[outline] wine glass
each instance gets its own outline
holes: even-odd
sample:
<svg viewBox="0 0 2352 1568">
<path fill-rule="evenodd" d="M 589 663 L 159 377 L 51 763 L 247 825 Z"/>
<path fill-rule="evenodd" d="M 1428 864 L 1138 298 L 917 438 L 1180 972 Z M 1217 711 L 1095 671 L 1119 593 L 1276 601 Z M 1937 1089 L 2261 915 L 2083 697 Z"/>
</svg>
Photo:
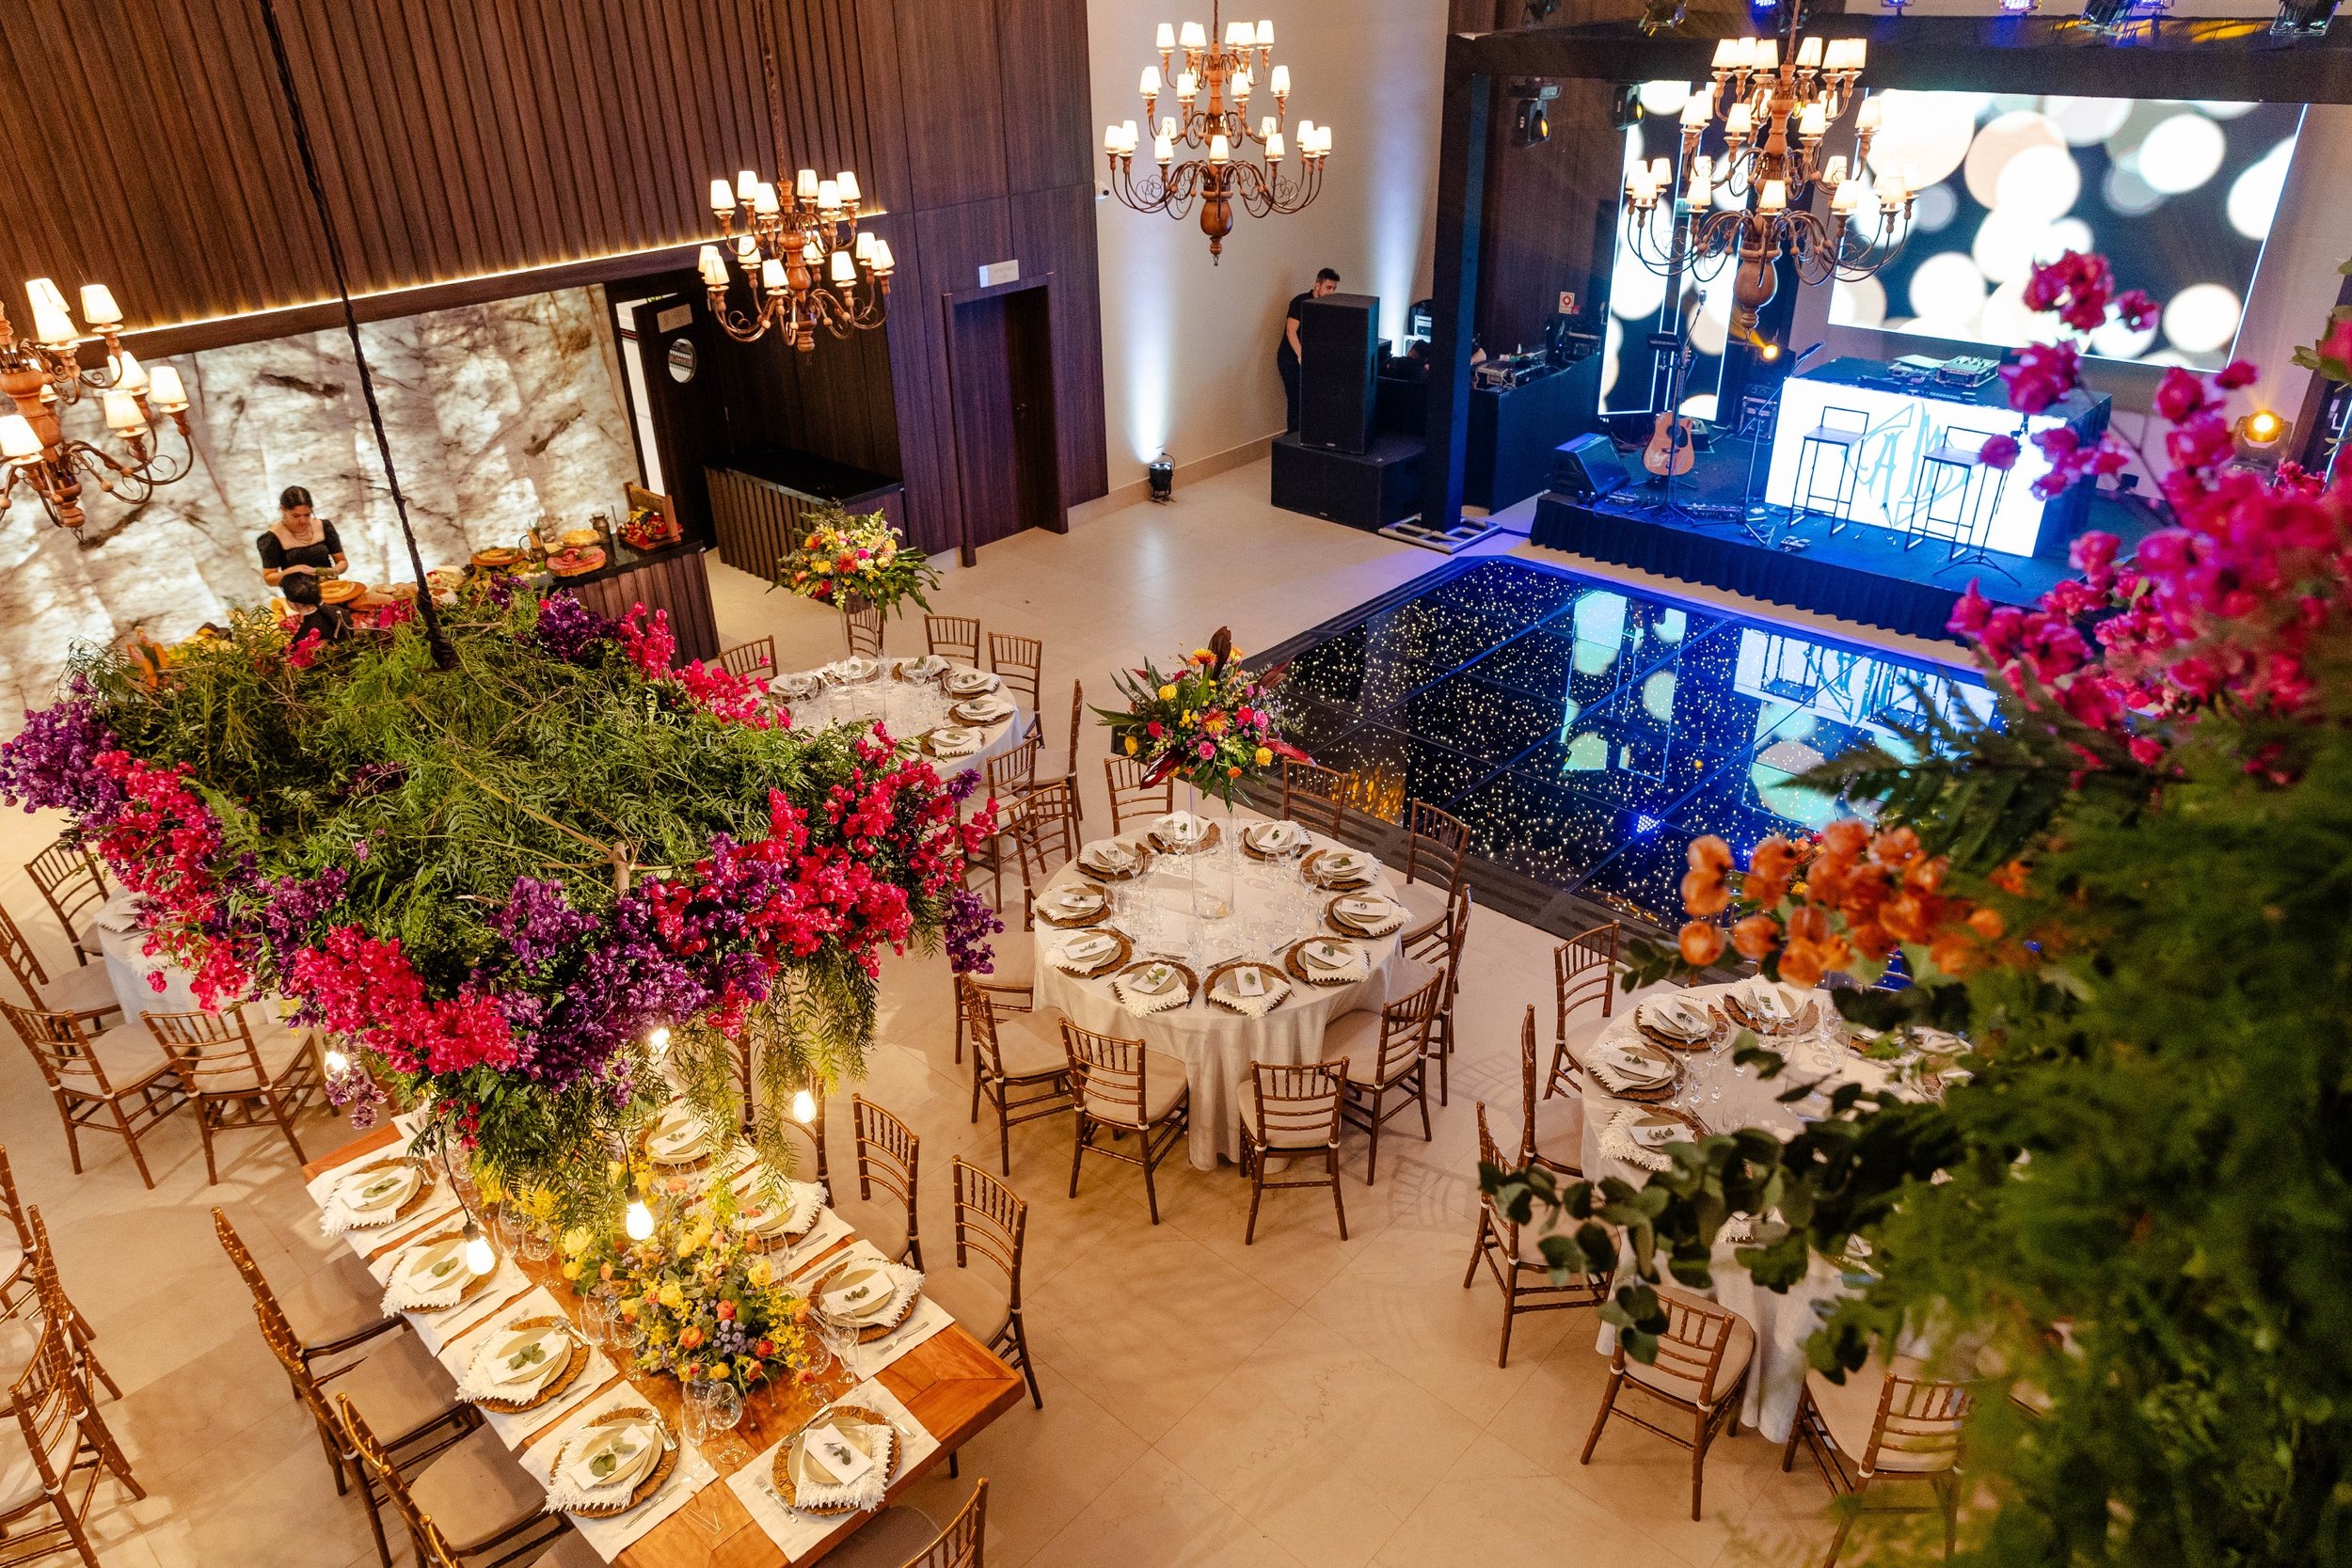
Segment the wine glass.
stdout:
<svg viewBox="0 0 2352 1568">
<path fill-rule="evenodd" d="M 743 1404 L 740 1391 L 735 1383 L 726 1379 L 711 1379 L 696 1385 L 692 1395 L 703 1406 L 703 1423 L 711 1451 L 724 1463 L 733 1464 L 740 1458 L 738 1441 L 731 1435 L 743 1418 Z"/>
<path fill-rule="evenodd" d="M 812 1314 L 820 1341 L 851 1387 L 860 1380 L 852 1357 L 858 1340 L 858 1330 L 856 1325 L 839 1320 L 820 1310 Z"/>
<path fill-rule="evenodd" d="M 598 1286 L 581 1298 L 580 1328 L 590 1340 L 601 1346 L 611 1346 L 614 1322 L 617 1316 L 616 1300 L 610 1286 Z"/>
</svg>

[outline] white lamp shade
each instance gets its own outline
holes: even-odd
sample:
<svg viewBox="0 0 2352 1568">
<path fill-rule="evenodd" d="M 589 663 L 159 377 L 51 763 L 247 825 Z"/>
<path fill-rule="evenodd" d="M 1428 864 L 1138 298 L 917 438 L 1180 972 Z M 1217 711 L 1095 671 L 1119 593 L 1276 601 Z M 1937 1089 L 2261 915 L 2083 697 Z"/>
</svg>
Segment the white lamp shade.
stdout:
<svg viewBox="0 0 2352 1568">
<path fill-rule="evenodd" d="M 1183 24 L 1182 37 L 1184 47 L 1189 50 L 1205 49 L 1207 40 L 1204 27 L 1197 22 L 1187 21 Z"/>
<path fill-rule="evenodd" d="M 1255 41 L 1260 48 L 1271 48 L 1275 42 L 1274 23 L 1270 20 L 1260 20 L 1255 28 Z"/>
<path fill-rule="evenodd" d="M 1711 61 L 1713 68 L 1717 70 L 1728 70 L 1737 63 L 1740 40 L 1724 39 L 1718 41 Z"/>
<path fill-rule="evenodd" d="M 1161 90 L 1162 81 L 1160 72 L 1156 65 L 1147 65 L 1142 71 L 1139 82 L 1139 94 L 1148 98 L 1156 97 Z"/>
<path fill-rule="evenodd" d="M 1875 132 L 1883 122 L 1883 105 L 1880 99 L 1872 97 L 1864 100 L 1856 112 L 1856 129 L 1866 132 Z"/>
<path fill-rule="evenodd" d="M 1775 71 L 1778 68 L 1779 59 L 1777 40 L 1772 39 L 1763 39 L 1758 40 L 1756 53 L 1755 67 L 1758 71 Z"/>
<path fill-rule="evenodd" d="M 1784 211 L 1787 205 L 1787 186 L 1785 182 L 1780 180 L 1769 180 L 1763 182 L 1757 204 L 1759 213 L 1778 213 Z"/>
<path fill-rule="evenodd" d="M 110 368 L 115 385 L 121 389 L 135 393 L 145 391 L 149 385 L 148 372 L 133 354 L 126 350 L 112 360 Z"/>
<path fill-rule="evenodd" d="M 757 242 L 751 234 L 738 236 L 736 243 L 736 254 L 738 261 L 748 271 L 755 267 L 759 258 Z"/>
<path fill-rule="evenodd" d="M 705 244 L 698 252 L 698 270 L 706 284 L 713 288 L 723 287 L 727 281 L 726 266 L 723 254 L 715 245 Z"/>
<path fill-rule="evenodd" d="M 1254 85 L 1251 73 L 1246 70 L 1235 72 L 1232 80 L 1232 91 L 1236 101 L 1246 101 Z"/>
<path fill-rule="evenodd" d="M 1138 146 L 1139 136 L 1137 123 L 1131 119 L 1123 121 L 1120 128 L 1121 135 L 1121 151 L 1131 155 Z"/>
<path fill-rule="evenodd" d="M 836 177 L 835 182 L 840 198 L 845 205 L 858 203 L 862 198 L 862 188 L 857 176 L 852 171 L 843 170 Z"/>
<path fill-rule="evenodd" d="M 1333 144 L 1333 129 L 1327 123 L 1318 128 L 1318 136 L 1317 152 L 1319 156 L 1327 155 L 1331 151 Z"/>
<path fill-rule="evenodd" d="M 1274 116 L 1265 116 L 1261 119 L 1260 136 L 1261 141 L 1267 141 L 1278 134 L 1278 123 Z"/>
<path fill-rule="evenodd" d="M 1745 102 L 1733 103 L 1725 115 L 1724 129 L 1726 136 L 1733 139 L 1745 139 L 1753 131 L 1753 112 Z"/>
<path fill-rule="evenodd" d="M 1744 71 L 1752 69 L 1756 61 L 1756 39 L 1744 37 L 1736 41 L 1732 62 L 1738 70 Z"/>
<path fill-rule="evenodd" d="M 712 179 L 709 188 L 709 202 L 714 213 L 723 215 L 731 212 L 736 204 L 733 188 L 725 179 Z"/>
<path fill-rule="evenodd" d="M 92 325 L 102 328 L 119 325 L 122 317 L 109 288 L 103 284 L 86 284 L 80 291 L 83 317 Z"/>
<path fill-rule="evenodd" d="M 135 395 L 127 391 L 117 389 L 105 392 L 103 397 L 103 417 L 109 429 L 120 433 L 145 431 L 148 421 L 140 408 Z"/>
<path fill-rule="evenodd" d="M 1229 138 L 1225 134 L 1220 133 L 1213 135 L 1210 148 L 1209 157 L 1211 164 L 1220 166 L 1231 162 L 1231 150 Z"/>
<path fill-rule="evenodd" d="M 748 203 L 754 199 L 760 182 L 755 170 L 744 169 L 739 172 L 735 185 L 735 192 L 739 201 Z"/>
<path fill-rule="evenodd" d="M 1167 133 L 1154 136 L 1154 161 L 1164 166 L 1172 162 L 1173 150 L 1172 139 Z"/>
<path fill-rule="evenodd" d="M 176 414 L 185 411 L 190 405 L 179 371 L 169 364 L 155 366 L 149 373 L 149 401 L 151 407 L 167 414 Z"/>
<path fill-rule="evenodd" d="M 818 178 L 815 170 L 803 168 L 798 172 L 795 188 L 798 198 L 803 200 L 813 200 L 817 198 L 819 187 Z"/>
<path fill-rule="evenodd" d="M 815 239 L 804 241 L 802 255 L 803 262 L 813 267 L 822 263 L 823 254 Z"/>
<path fill-rule="evenodd" d="M 53 281 L 47 278 L 34 278 L 27 281 L 26 289 L 33 318 L 33 335 L 37 341 L 53 346 L 70 345 L 79 338 L 62 295 Z"/>
<path fill-rule="evenodd" d="M 780 212 L 780 201 L 776 188 L 772 183 L 762 182 L 758 186 L 755 196 L 755 211 L 761 215 L 773 215 Z"/>
<path fill-rule="evenodd" d="M 1286 64 L 1277 64 L 1272 69 L 1270 75 L 1270 89 L 1279 98 L 1287 97 L 1291 89 L 1291 79 L 1289 68 Z"/>
<path fill-rule="evenodd" d="M 842 203 L 837 181 L 824 179 L 819 182 L 817 199 L 819 209 L 825 211 L 837 210 Z"/>
<path fill-rule="evenodd" d="M 870 231 L 860 230 L 854 239 L 852 252 L 856 260 L 862 262 L 869 261 L 872 254 L 873 246 L 873 236 Z"/>
<path fill-rule="evenodd" d="M 0 459 L 22 461 L 39 456 L 41 451 L 41 443 L 26 418 L 17 413 L 0 417 Z"/>
<path fill-rule="evenodd" d="M 1177 90 L 1180 100 L 1188 102 L 1198 94 L 1198 81 L 1193 72 L 1188 71 L 1179 74 Z"/>
<path fill-rule="evenodd" d="M 848 250 L 837 249 L 832 252 L 830 266 L 832 279 L 834 284 L 847 286 L 854 283 L 856 276 L 855 264 L 851 255 Z"/>
<path fill-rule="evenodd" d="M 1156 34 L 1156 47 L 1163 54 L 1171 52 L 1176 47 L 1176 34 L 1173 24 L 1167 23 L 1157 24 Z"/>
<path fill-rule="evenodd" d="M 787 286 L 785 270 L 780 260 L 770 258 L 763 262 L 761 268 L 761 281 L 764 287 L 771 292 L 784 290 Z"/>
<path fill-rule="evenodd" d="M 1812 71 L 1820 68 L 1823 58 L 1823 40 L 1817 36 L 1804 39 L 1800 42 L 1796 58 L 1796 62 L 1800 70 Z"/>
<path fill-rule="evenodd" d="M 895 263 L 890 247 L 886 240 L 877 236 L 874 241 L 870 264 L 871 270 L 878 274 L 887 274 L 894 269 Z"/>
<path fill-rule="evenodd" d="M 1179 130 L 1174 117 L 1163 117 L 1157 134 L 1160 138 L 1173 142 Z"/>
<path fill-rule="evenodd" d="M 1278 130 L 1264 135 L 1265 156 L 1269 162 L 1279 162 L 1285 155 L 1287 150 L 1285 136 Z"/>
<path fill-rule="evenodd" d="M 1802 138 L 1818 139 L 1826 134 L 1827 124 L 1825 105 L 1817 101 L 1806 104 L 1800 114 L 1799 134 Z"/>
</svg>

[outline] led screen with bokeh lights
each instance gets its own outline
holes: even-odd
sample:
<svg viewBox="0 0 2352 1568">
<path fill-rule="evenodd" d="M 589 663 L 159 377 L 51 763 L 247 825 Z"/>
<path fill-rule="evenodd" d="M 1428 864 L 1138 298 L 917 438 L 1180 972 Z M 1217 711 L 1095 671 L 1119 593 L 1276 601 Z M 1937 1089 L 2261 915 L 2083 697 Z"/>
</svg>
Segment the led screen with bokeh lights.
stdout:
<svg viewBox="0 0 2352 1568">
<path fill-rule="evenodd" d="M 2113 323 L 2091 337 L 2089 351 L 2107 357 L 2214 369 L 2226 359 L 2296 144 L 2301 105 L 1890 90 L 1881 93 L 1885 119 L 1871 152 L 1872 170 L 1903 169 L 1920 186 L 1910 232 L 1896 257 L 1869 278 L 1834 285 L 1831 322 L 2005 348 L 2053 335 L 2055 323 L 2024 310 L 2021 292 L 2032 262 L 2075 248 L 2106 254 L 2122 288 L 2142 288 L 2164 308 L 2155 326 L 2137 333 Z M 1666 284 L 1624 249 L 1622 238 L 1611 293 L 1603 406 L 1618 411 L 1649 407 L 1650 359 L 1643 342 L 1655 325 Z M 1730 270 L 1703 285 L 1684 408 L 1710 417 L 1731 304 Z M 1626 133 L 1626 161 L 1676 156 L 1685 84 L 1655 81 L 1641 89 L 1646 118 Z M 1828 149 L 1851 148 L 1850 135 L 1833 135 Z"/>
</svg>

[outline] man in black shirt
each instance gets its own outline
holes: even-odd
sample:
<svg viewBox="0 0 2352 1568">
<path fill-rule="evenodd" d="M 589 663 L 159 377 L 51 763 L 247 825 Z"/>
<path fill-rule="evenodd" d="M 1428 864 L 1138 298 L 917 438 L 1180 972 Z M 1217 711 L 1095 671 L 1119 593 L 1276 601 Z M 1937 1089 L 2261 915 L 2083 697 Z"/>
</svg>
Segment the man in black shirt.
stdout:
<svg viewBox="0 0 2352 1568">
<path fill-rule="evenodd" d="M 1295 433 L 1300 427 L 1300 364 L 1299 314 L 1302 304 L 1309 299 L 1326 296 L 1336 292 L 1342 278 L 1334 269 L 1326 266 L 1318 272 L 1311 291 L 1295 296 L 1289 306 L 1277 356 L 1277 368 L 1285 387 L 1287 406 L 1287 432 Z"/>
</svg>

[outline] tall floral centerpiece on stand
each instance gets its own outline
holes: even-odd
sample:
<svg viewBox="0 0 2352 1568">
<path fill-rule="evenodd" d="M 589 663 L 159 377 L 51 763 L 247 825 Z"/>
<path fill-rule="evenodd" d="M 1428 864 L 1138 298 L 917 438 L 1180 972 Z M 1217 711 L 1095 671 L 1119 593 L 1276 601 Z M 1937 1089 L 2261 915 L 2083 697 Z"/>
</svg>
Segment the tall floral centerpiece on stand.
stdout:
<svg viewBox="0 0 2352 1568">
<path fill-rule="evenodd" d="M 2352 951 L 2344 918 L 2345 866 L 2352 863 L 2352 474 L 2327 484 L 2288 462 L 2268 474 L 2234 461 L 2230 394 L 2256 381 L 2241 362 L 2209 375 L 2168 369 L 2155 393 L 2162 457 L 2056 429 L 2035 435 L 2054 467 L 2045 496 L 2141 461 L 2161 488 L 2164 519 L 2133 551 L 2098 531 L 2074 542 L 2074 577 L 2024 606 L 1963 594 L 1950 628 L 1972 644 L 1999 705 L 1992 721 L 1922 704 L 1920 727 L 1828 762 L 1808 782 L 1859 809 L 1810 838 L 1691 842 L 1677 942 L 1637 953 L 1628 987 L 1694 972 L 1734 953 L 1792 986 L 1830 985 L 1840 1015 L 1900 1052 L 1906 1025 L 1955 1032 L 1959 1061 L 1872 1091 L 1744 1040 L 1736 1058 L 1822 1109 L 1796 1130 L 1730 1127 L 1664 1149 L 1672 1166 L 1648 1180 L 1556 1180 L 1539 1167 L 1481 1174 L 1509 1213 L 1536 1223 L 1553 1273 L 1618 1274 L 1605 1317 L 1636 1358 L 1655 1356 L 1662 1277 L 1702 1290 L 1729 1268 L 1777 1292 L 1835 1268 L 1848 1287 L 1806 1346 L 1811 1365 L 1835 1383 L 1866 1373 L 1850 1409 L 1868 1409 L 1892 1346 L 1972 1391 L 1961 1477 L 1915 1525 L 1878 1516 L 1845 1555 L 1875 1562 L 2032 1566 L 2341 1562 L 2352 1529 L 2351 1146 L 2344 1136 L 2352 1072 Z M 2104 259 L 2074 254 L 2035 272 L 2025 297 L 2078 334 L 2153 314 L 2145 297 L 2116 293 Z M 2017 409 L 2047 407 L 2079 381 L 2074 341 L 2031 346 L 2005 372 Z M 1864 990 L 1895 967 L 1908 984 Z"/>
<path fill-rule="evenodd" d="M 330 1091 L 364 1120 L 387 1096 L 431 1107 L 416 1152 L 454 1148 L 507 1190 L 545 1195 L 550 1222 L 611 1227 L 623 1198 L 602 1173 L 658 1101 L 682 1092 L 711 1125 L 744 1124 L 762 1161 L 784 1171 L 794 1157 L 785 1124 L 793 1094 L 861 1075 L 883 954 L 974 940 L 990 912 L 961 887 L 965 858 L 993 825 L 958 817 L 959 795 L 922 759 L 869 732 L 795 733 L 755 682 L 696 660 L 678 667 L 665 616 L 640 608 L 614 623 L 562 594 L 542 600 L 503 578 L 469 581 L 443 619 L 457 667 L 442 672 L 413 621 L 336 643 L 294 642 L 272 617 L 240 612 L 227 636 L 183 644 L 161 669 L 111 651 L 78 657 L 67 700 L 36 714 L 0 752 L 0 800 L 61 811 L 140 902 L 151 951 L 188 970 L 203 1006 L 282 994 L 330 1038 Z"/>
<path fill-rule="evenodd" d="M 856 516 L 834 505 L 813 514 L 797 546 L 779 559 L 775 584 L 795 594 L 850 611 L 865 606 L 894 613 L 909 599 L 928 610 L 927 591 L 937 586 L 940 576 L 923 552 L 910 545 L 881 510 Z"/>
</svg>

